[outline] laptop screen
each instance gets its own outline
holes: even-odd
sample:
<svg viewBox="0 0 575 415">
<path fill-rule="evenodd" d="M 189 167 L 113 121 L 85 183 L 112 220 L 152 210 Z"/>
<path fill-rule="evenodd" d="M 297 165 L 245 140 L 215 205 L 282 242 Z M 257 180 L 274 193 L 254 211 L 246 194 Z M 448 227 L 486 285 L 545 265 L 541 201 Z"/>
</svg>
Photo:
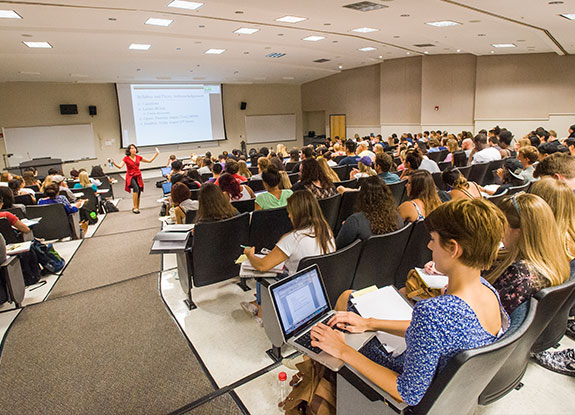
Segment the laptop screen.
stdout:
<svg viewBox="0 0 575 415">
<path fill-rule="evenodd" d="M 165 167 L 161 168 L 161 171 L 163 176 L 167 176 L 171 173 L 172 169 L 171 167 Z"/>
<path fill-rule="evenodd" d="M 161 184 L 163 185 L 162 186 L 164 195 L 171 193 L 172 182 L 165 182 Z"/>
<path fill-rule="evenodd" d="M 330 309 L 329 305 L 318 270 L 317 265 L 302 271 L 275 284 L 271 288 L 271 293 L 284 334 L 286 339 L 316 317 Z"/>
</svg>

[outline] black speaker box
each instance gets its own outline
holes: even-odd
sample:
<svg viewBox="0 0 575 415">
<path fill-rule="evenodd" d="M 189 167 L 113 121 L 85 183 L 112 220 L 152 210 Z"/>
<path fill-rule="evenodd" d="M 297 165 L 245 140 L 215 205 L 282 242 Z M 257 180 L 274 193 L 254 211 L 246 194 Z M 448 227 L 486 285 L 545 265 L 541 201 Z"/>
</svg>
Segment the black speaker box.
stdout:
<svg viewBox="0 0 575 415">
<path fill-rule="evenodd" d="M 88 107 L 89 111 L 89 115 L 92 116 L 98 115 L 97 114 L 97 107 L 92 105 Z"/>
<path fill-rule="evenodd" d="M 241 110 L 246 110 L 247 106 L 247 103 L 245 102 L 241 102 L 240 107 Z"/>
<path fill-rule="evenodd" d="M 60 106 L 60 113 L 63 115 L 78 114 L 77 104 L 63 104 L 61 105 Z"/>
</svg>

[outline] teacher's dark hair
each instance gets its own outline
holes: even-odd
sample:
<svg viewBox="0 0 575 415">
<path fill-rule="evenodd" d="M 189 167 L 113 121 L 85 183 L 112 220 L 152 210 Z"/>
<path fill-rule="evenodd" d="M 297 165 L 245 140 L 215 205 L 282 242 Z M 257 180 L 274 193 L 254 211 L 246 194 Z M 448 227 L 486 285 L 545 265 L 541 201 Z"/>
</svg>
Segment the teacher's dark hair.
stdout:
<svg viewBox="0 0 575 415">
<path fill-rule="evenodd" d="M 130 151 L 131 147 L 134 147 L 136 149 L 136 153 L 140 152 L 139 151 L 136 145 L 134 144 L 130 144 L 127 148 L 125 152 L 125 155 L 128 156 L 130 155 Z"/>
</svg>

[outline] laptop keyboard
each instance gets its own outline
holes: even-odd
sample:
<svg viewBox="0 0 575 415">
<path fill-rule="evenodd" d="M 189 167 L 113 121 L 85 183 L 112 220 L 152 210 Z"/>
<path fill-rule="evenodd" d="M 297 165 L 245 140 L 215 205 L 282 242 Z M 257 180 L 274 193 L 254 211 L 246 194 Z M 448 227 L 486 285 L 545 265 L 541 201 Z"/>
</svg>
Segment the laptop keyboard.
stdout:
<svg viewBox="0 0 575 415">
<path fill-rule="evenodd" d="M 315 347 L 311 346 L 311 340 L 312 342 L 310 331 L 308 331 L 297 339 L 296 338 L 295 342 L 307 349 L 312 351 L 317 354 L 319 354 L 323 351 L 318 347 Z M 332 315 L 320 322 L 327 325 L 327 323 L 332 317 Z"/>
</svg>

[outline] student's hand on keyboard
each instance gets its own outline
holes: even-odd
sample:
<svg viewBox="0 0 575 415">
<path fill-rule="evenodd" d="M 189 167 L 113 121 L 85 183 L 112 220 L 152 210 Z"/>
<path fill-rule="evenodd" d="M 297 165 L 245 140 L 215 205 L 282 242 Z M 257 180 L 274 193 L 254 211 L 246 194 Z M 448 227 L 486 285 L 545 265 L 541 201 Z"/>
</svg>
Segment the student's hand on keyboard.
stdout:
<svg viewBox="0 0 575 415">
<path fill-rule="evenodd" d="M 345 335 L 341 332 L 333 329 L 323 323 L 319 323 L 311 329 L 311 338 L 312 340 L 311 345 L 314 347 L 318 347 L 329 354 L 340 359 L 345 349 L 349 347 L 345 342 Z"/>
<path fill-rule="evenodd" d="M 355 313 L 351 312 L 337 312 L 331 319 L 327 324 L 331 327 L 336 328 L 339 330 L 344 330 L 351 333 L 362 333 L 369 330 L 368 320 L 362 317 Z"/>
</svg>

